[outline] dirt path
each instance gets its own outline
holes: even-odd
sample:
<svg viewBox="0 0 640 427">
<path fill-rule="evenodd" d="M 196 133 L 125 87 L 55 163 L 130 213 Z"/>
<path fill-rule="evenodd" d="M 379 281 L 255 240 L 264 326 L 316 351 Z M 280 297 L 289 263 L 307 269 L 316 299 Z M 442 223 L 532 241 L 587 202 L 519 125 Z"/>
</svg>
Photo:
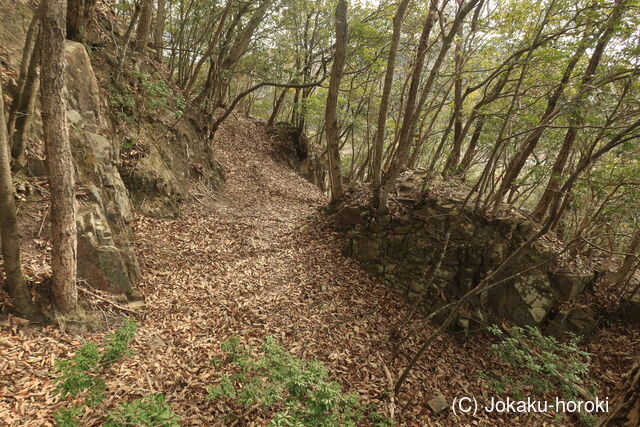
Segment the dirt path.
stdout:
<svg viewBox="0 0 640 427">
<path fill-rule="evenodd" d="M 206 390 L 216 376 L 208 360 L 219 353 L 218 343 L 234 334 L 255 345 L 269 334 L 296 356 L 320 359 L 347 390 L 360 393 L 364 403 L 377 402 L 386 414 L 388 402 L 380 396 L 391 387 L 384 366 L 396 377 L 415 343 L 408 343 L 400 357 L 394 359 L 388 340 L 389 329 L 408 309 L 403 300 L 366 274 L 351 260 L 342 256 L 339 236 L 326 225 L 318 210 L 326 201 L 322 194 L 285 165 L 272 159 L 270 138 L 259 124 L 243 119 L 228 126 L 219 136 L 218 157 L 227 173 L 226 193 L 212 210 L 196 204 L 186 208 L 182 218 L 174 221 L 140 220 L 136 227 L 136 248 L 145 275 L 140 286 L 149 308 L 145 317 L 145 332 L 147 340 L 162 343 L 158 352 L 145 355 L 139 366 L 145 365 L 154 389 L 165 391 L 170 402 L 185 401 L 181 398 L 186 392 L 194 406 L 192 411 L 178 403 L 177 411 L 190 423 L 212 422 L 220 417 L 219 409 L 206 401 Z M 469 351 L 449 339 L 431 353 L 413 381 L 422 385 L 411 387 L 413 405 L 401 418 L 423 424 L 429 415 L 425 402 L 437 392 L 457 383 L 464 387 L 470 387 L 465 375 L 475 370 L 475 366 L 465 367 L 452 376 L 436 363 L 438 359 L 464 366 Z"/>
<path fill-rule="evenodd" d="M 218 377 L 210 359 L 220 354 L 219 343 L 234 334 L 255 345 L 270 335 L 297 357 L 316 358 L 328 366 L 332 377 L 342 383 L 347 391 L 359 393 L 363 403 L 378 403 L 380 412 L 389 414 L 389 401 L 382 394 L 391 388 L 385 367 L 395 379 L 417 347 L 420 336 L 412 338 L 395 355 L 388 337 L 390 328 L 408 310 L 403 300 L 363 272 L 353 261 L 342 256 L 340 240 L 317 211 L 326 201 L 319 191 L 272 157 L 269 137 L 261 126 L 247 119 L 234 119 L 219 131 L 218 156 L 227 173 L 227 190 L 215 201 L 207 199 L 185 206 L 180 220 L 162 220 L 140 217 L 135 224 L 135 245 L 143 273 L 139 288 L 145 296 L 147 308 L 139 320 L 140 329 L 133 343 L 137 354 L 109 368 L 106 409 L 149 393 L 163 392 L 185 425 L 218 425 L 227 408 L 207 399 L 207 389 Z M 0 329 L 0 425 L 47 425 L 53 411 L 62 405 L 53 394 L 52 367 L 56 359 L 70 357 L 82 342 L 90 339 L 101 342 L 103 334 L 75 336 L 54 327 L 17 327 Z M 488 351 L 486 340 L 476 340 L 462 346 L 449 335 L 439 338 L 416 369 L 400 401 L 405 410 L 395 409 L 398 421 L 405 425 L 455 425 L 472 421 L 476 425 L 541 425 L 547 418 L 528 419 L 494 418 L 457 419 L 446 413 L 435 417 L 425 403 L 441 391 L 450 401 L 458 395 L 483 396 L 488 392 L 477 379 L 477 369 L 489 370 L 495 361 Z M 85 413 L 82 425 L 97 425 L 105 412 L 95 411 Z M 242 422 L 262 426 L 268 421 L 255 412 Z"/>
</svg>

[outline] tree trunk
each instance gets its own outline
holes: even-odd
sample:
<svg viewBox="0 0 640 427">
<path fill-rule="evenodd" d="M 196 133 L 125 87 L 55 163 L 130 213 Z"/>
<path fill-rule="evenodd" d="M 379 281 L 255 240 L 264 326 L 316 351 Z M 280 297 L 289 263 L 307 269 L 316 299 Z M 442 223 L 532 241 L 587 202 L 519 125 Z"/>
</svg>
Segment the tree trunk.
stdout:
<svg viewBox="0 0 640 427">
<path fill-rule="evenodd" d="M 39 71 L 41 52 L 39 43 L 35 44 L 30 61 L 28 71 L 22 93 L 19 97 L 19 105 L 16 110 L 15 131 L 13 137 L 13 143 L 11 149 L 11 154 L 14 161 L 13 166 L 14 170 L 22 170 L 25 166 L 25 158 L 26 140 L 33 120 L 35 103 L 39 85 Z"/>
<path fill-rule="evenodd" d="M 140 14 L 140 7 L 138 3 L 136 3 L 133 15 L 126 31 L 121 51 L 119 54 L 119 56 L 116 75 L 114 80 L 118 80 L 119 76 L 122 71 L 124 64 L 126 60 L 126 56 L 129 45 L 131 41 L 131 37 L 135 26 Z"/>
<path fill-rule="evenodd" d="M 144 54 L 148 43 L 149 36 L 151 31 L 152 11 L 152 0 L 142 0 L 140 15 L 138 22 L 137 30 L 136 35 L 135 46 L 138 51 Z"/>
<path fill-rule="evenodd" d="M 554 162 L 548 183 L 542 196 L 533 212 L 534 219 L 542 220 L 547 211 L 555 193 L 558 191 L 562 174 L 577 136 L 580 123 L 580 115 L 578 112 L 578 117 L 570 120 L 570 127 L 567 131 L 561 148 Z M 613 35 L 614 30 L 620 19 L 626 2 L 617 0 L 615 8 L 610 17 L 607 23 L 607 27 L 599 39 L 593 52 L 578 89 L 578 93 L 572 100 L 571 104 L 575 104 L 579 108 L 590 88 L 605 49 Z"/>
<path fill-rule="evenodd" d="M 233 3 L 230 0 L 226 5 L 218 24 L 216 30 L 211 39 L 208 47 L 204 54 L 201 56 L 196 64 L 191 76 L 188 81 L 185 88 L 185 97 L 188 98 L 191 90 L 197 78 L 203 64 L 211 57 L 220 37 Z"/>
<path fill-rule="evenodd" d="M 88 25 L 93 17 L 96 0 L 68 0 L 67 7 L 66 32 L 66 38 L 79 42 L 85 42 L 86 30 Z"/>
<path fill-rule="evenodd" d="M 163 48 L 164 44 L 163 41 L 164 29 L 166 17 L 166 0 L 157 0 L 157 8 L 156 19 L 154 29 L 154 45 L 156 52 L 156 61 L 162 61 L 163 53 Z"/>
<path fill-rule="evenodd" d="M 413 121 L 415 120 L 414 113 L 416 110 L 416 102 L 423 69 L 424 61 L 428 48 L 428 43 L 431 31 L 435 23 L 436 17 L 437 0 L 431 0 L 422 30 L 416 54 L 415 62 L 412 71 L 403 118 L 399 133 L 397 147 L 392 159 L 383 183 L 380 198 L 380 202 L 383 206 L 386 202 L 386 194 L 393 185 L 394 181 L 405 165 L 408 159 L 409 151 L 413 138 L 414 130 Z"/>
<path fill-rule="evenodd" d="M 388 192 L 393 186 L 397 178 L 405 166 L 408 159 L 411 143 L 422 107 L 433 86 L 442 64 L 454 38 L 468 13 L 477 6 L 480 0 L 470 0 L 462 3 L 450 27 L 449 31 L 443 39 L 441 47 L 437 57 L 433 64 L 423 88 L 419 102 L 415 105 L 407 99 L 407 106 L 401 129 L 396 152 L 391 163 L 383 184 L 382 200 L 385 201 Z M 438 0 L 432 2 L 423 33 L 428 40 L 428 33 L 435 20 L 435 9 Z M 416 64 L 420 61 L 420 68 L 426 52 L 426 45 L 423 52 L 419 49 Z M 417 82 L 412 82 L 409 92 L 410 97 L 414 87 L 417 92 L 420 75 L 416 75 Z M 405 116 L 410 112 L 410 116 Z"/>
<path fill-rule="evenodd" d="M 638 263 L 638 253 L 640 250 L 640 227 L 632 237 L 629 245 L 626 250 L 626 254 L 623 262 L 616 274 L 617 276 L 616 284 L 619 290 L 627 282 L 627 278 L 634 273 L 635 267 Z"/>
<path fill-rule="evenodd" d="M 277 99 L 267 123 L 268 126 L 272 126 L 274 123 L 280 110 L 282 104 L 285 98 L 288 91 L 288 88 L 284 88 L 281 93 Z M 277 90 L 275 87 L 273 91 Z"/>
<path fill-rule="evenodd" d="M 609 412 L 598 420 L 597 427 L 632 427 L 640 425 L 640 358 L 625 375 L 624 382 L 619 389 L 618 393 L 610 403 Z"/>
<path fill-rule="evenodd" d="M 387 115 L 393 82 L 396 59 L 398 47 L 401 35 L 401 28 L 407 8 L 409 0 L 402 0 L 399 5 L 393 20 L 393 30 L 391 44 L 388 56 L 382 95 L 378 112 L 377 125 L 375 136 L 373 151 L 372 172 L 372 197 L 371 204 L 374 209 L 379 209 L 381 200 L 380 195 L 381 190 L 382 166 L 382 161 L 386 128 Z"/>
<path fill-rule="evenodd" d="M 273 0 L 262 0 L 247 23 L 241 28 L 234 40 L 231 39 L 235 26 L 231 25 L 228 29 L 224 42 L 228 44 L 228 49 L 221 49 L 216 62 L 217 69 L 214 75 L 213 92 L 214 97 L 213 101 L 216 106 L 224 105 L 225 91 L 229 86 L 229 82 L 232 74 L 232 70 L 245 53 L 257 29 L 264 19 L 268 8 L 272 4 Z"/>
<path fill-rule="evenodd" d="M 335 15 L 336 40 L 335 49 L 326 103 L 325 115 L 327 146 L 327 152 L 329 171 L 331 195 L 332 203 L 342 198 L 344 194 L 341 172 L 341 167 L 338 137 L 337 108 L 340 82 L 343 74 L 346 52 L 346 46 L 348 33 L 347 14 L 347 5 L 345 0 L 340 0 L 336 6 Z"/>
<path fill-rule="evenodd" d="M 77 261 L 76 256 L 76 208 L 74 168 L 67 127 L 65 81 L 66 64 L 64 50 L 66 0 L 50 0 L 43 3 L 41 41 L 42 57 L 47 59 L 41 63 L 41 101 L 46 160 L 51 197 L 51 227 L 52 257 L 51 261 L 53 301 L 57 309 L 64 313 L 71 311 L 75 308 L 77 301 L 76 274 Z"/>
<path fill-rule="evenodd" d="M 485 120 L 485 116 L 481 115 L 478 119 L 476 126 L 468 146 L 463 157 L 458 170 L 464 176 L 469 168 L 475 155 L 477 146 L 483 129 Z"/>
<path fill-rule="evenodd" d="M 10 161 L 8 139 L 6 129 L 2 83 L 0 78 L 0 240 L 2 247 L 2 255 L 6 278 L 5 280 L 7 291 L 13 299 L 14 307 L 19 314 L 31 318 L 36 312 L 22 272 L 20 258 L 20 249 L 15 202 L 13 194 L 13 186 L 10 169 Z"/>
<path fill-rule="evenodd" d="M 547 126 L 551 123 L 558 113 L 557 105 L 565 89 L 569 83 L 574 70 L 587 47 L 586 42 L 586 36 L 583 39 L 567 64 L 560 81 L 556 86 L 548 98 L 545 110 L 536 126 L 525 139 L 517 153 L 511 158 L 499 187 L 493 198 L 493 212 L 495 213 L 501 204 L 505 196 L 522 170 L 527 160 L 536 147 L 542 136 Z"/>
<path fill-rule="evenodd" d="M 22 104 L 21 98 L 26 84 L 29 67 L 31 60 L 39 35 L 40 28 L 39 13 L 37 10 L 33 17 L 26 35 L 25 44 L 23 49 L 19 77 L 16 92 L 16 96 L 13 100 L 9 112 L 9 116 L 7 129 L 9 138 L 11 139 L 15 131 L 15 124 L 18 114 L 18 110 Z"/>
<path fill-rule="evenodd" d="M 462 143 L 464 138 L 463 133 L 462 111 L 463 103 L 462 87 L 463 83 L 462 77 L 463 65 L 463 33 L 464 25 L 461 23 L 456 38 L 456 42 L 454 60 L 454 71 L 455 75 L 454 84 L 454 134 L 452 148 L 445 163 L 444 170 L 444 175 L 447 176 L 454 174 L 456 171 L 460 157 Z M 462 0 L 457 0 L 460 8 Z"/>
</svg>

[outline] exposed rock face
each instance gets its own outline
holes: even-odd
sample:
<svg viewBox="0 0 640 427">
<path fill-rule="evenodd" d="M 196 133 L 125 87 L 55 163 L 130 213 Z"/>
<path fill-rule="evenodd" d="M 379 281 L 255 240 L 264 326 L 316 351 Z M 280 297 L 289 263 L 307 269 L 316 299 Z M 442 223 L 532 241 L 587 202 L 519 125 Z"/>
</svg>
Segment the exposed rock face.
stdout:
<svg viewBox="0 0 640 427">
<path fill-rule="evenodd" d="M 65 46 L 67 66 L 67 116 L 75 169 L 79 205 L 77 221 L 78 229 L 78 276 L 92 286 L 112 292 L 135 296 L 134 286 L 140 275 L 138 264 L 130 243 L 133 236 L 129 226 L 134 210 L 149 215 L 169 217 L 178 215 L 179 202 L 187 198 L 194 183 L 206 186 L 208 191 L 222 188 L 224 180 L 222 167 L 205 155 L 205 143 L 194 124 L 186 118 L 177 122 L 174 116 L 156 112 L 152 116 L 136 117 L 140 125 L 133 135 L 125 128 L 116 130 L 109 113 L 108 100 L 111 92 L 100 90 L 107 88 L 111 77 L 108 49 L 96 52 L 93 65 L 83 44 L 68 41 Z M 19 69 L 25 37 L 33 14 L 30 7 L 19 2 L 15 4 L 0 5 L 0 41 L 3 49 L 0 53 L 0 65 L 12 69 L 15 73 Z M 27 150 L 27 174 L 34 177 L 46 175 L 42 143 L 42 126 L 37 105 Z M 12 95 L 16 86 L 14 79 L 6 86 Z M 134 141 L 134 150 L 126 146 L 128 141 Z"/>
<path fill-rule="evenodd" d="M 130 156 L 130 152 L 137 152 L 135 161 L 119 164 L 119 171 L 130 193 L 132 203 L 137 210 L 148 216 L 163 218 L 172 218 L 178 216 L 180 202 L 186 200 L 196 181 L 210 189 L 218 191 L 224 187 L 224 175 L 222 166 L 215 160 L 212 165 L 209 159 L 204 155 L 206 142 L 196 131 L 196 127 L 186 119 L 178 121 L 174 117 L 167 119 L 172 122 L 170 127 L 160 118 L 146 118 L 146 124 L 138 135 L 130 135 L 138 141 L 133 150 L 127 148 L 124 157 Z"/>
<path fill-rule="evenodd" d="M 326 166 L 322 160 L 322 156 L 311 147 L 309 141 L 305 135 L 299 135 L 296 128 L 285 122 L 279 122 L 271 129 L 271 133 L 275 135 L 278 139 L 277 149 L 273 156 L 284 161 L 304 178 L 322 190 L 325 190 L 325 184 Z"/>
<path fill-rule="evenodd" d="M 83 205 L 77 222 L 78 228 L 78 271 L 81 278 L 94 287 L 114 293 L 124 293 L 131 296 L 134 292 L 131 284 L 137 277 L 130 277 L 129 269 L 125 263 L 128 248 L 124 252 L 117 248 L 107 220 L 102 215 L 101 211 L 96 204 Z"/>
<path fill-rule="evenodd" d="M 525 218 L 514 215 L 508 218 L 489 219 L 468 209 L 460 209 L 460 199 L 425 197 L 416 202 L 403 205 L 404 214 L 373 218 L 365 207 L 351 205 L 341 206 L 336 215 L 337 223 L 346 230 L 346 253 L 360 261 L 365 269 L 381 277 L 388 285 L 401 291 L 410 298 L 419 298 L 428 311 L 455 300 L 476 286 L 502 263 L 505 258 L 535 233 L 534 225 Z M 484 322 L 490 322 L 505 318 L 519 325 L 544 326 L 556 306 L 578 294 L 594 279 L 591 269 L 564 270 L 553 260 L 555 252 L 550 242 L 539 241 L 523 252 L 496 280 L 504 279 L 526 270 L 503 285 L 491 289 L 472 304 L 468 315 Z M 450 226 L 451 232 L 442 263 L 429 286 L 429 279 L 445 245 L 445 236 Z"/>
<path fill-rule="evenodd" d="M 128 191 L 117 168 L 120 154 L 118 145 L 107 139 L 111 133 L 111 124 L 101 111 L 99 87 L 84 45 L 74 42 L 67 41 L 65 46 L 67 63 L 67 110 L 70 137 L 77 174 L 76 181 L 87 192 L 78 211 L 78 276 L 93 287 L 117 293 L 134 294 L 133 287 L 139 276 L 139 267 L 129 242 L 131 235 L 128 223 L 134 218 Z"/>
</svg>

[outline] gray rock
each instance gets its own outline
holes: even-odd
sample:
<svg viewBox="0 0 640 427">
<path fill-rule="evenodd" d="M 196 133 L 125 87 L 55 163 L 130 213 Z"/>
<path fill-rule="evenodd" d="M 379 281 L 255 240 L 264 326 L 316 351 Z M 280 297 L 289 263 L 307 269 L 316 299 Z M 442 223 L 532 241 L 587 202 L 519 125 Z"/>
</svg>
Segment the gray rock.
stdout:
<svg viewBox="0 0 640 427">
<path fill-rule="evenodd" d="M 621 308 L 622 314 L 629 320 L 636 323 L 640 323 L 640 296 L 637 296 L 624 303 Z"/>
<path fill-rule="evenodd" d="M 597 325 L 597 314 L 594 310 L 587 306 L 580 306 L 559 312 L 549 324 L 545 330 L 546 333 L 553 335 L 560 335 L 567 332 L 570 332 L 580 336 L 588 335 L 596 329 Z"/>
<path fill-rule="evenodd" d="M 443 249 L 446 224 L 452 221 L 442 214 L 459 209 L 454 201 L 446 199 L 442 202 L 434 198 L 417 201 L 418 208 L 414 212 L 409 205 L 402 216 L 391 220 L 391 226 L 386 228 L 373 226 L 378 222 L 375 218 L 368 223 L 363 221 L 359 226 L 357 234 L 347 233 L 346 238 L 349 255 L 367 265 L 367 271 L 378 273 L 384 283 L 406 295 L 411 295 L 423 301 L 426 310 L 432 310 L 465 294 L 498 268 L 537 228 L 524 217 L 488 219 L 474 212 L 465 212 L 452 230 L 444 257 L 430 289 L 426 289 L 426 282 Z M 486 322 L 491 323 L 506 319 L 520 326 L 528 325 L 541 327 L 546 324 L 551 312 L 563 301 L 572 299 L 583 291 L 593 279 L 593 273 L 568 271 L 545 262 L 555 254 L 551 246 L 541 241 L 524 250 L 493 279 L 497 281 L 504 280 L 503 284 L 492 288 L 470 302 L 470 309 Z M 588 314 L 576 312 L 561 325 L 574 330 L 587 331 L 592 325 Z M 358 216 L 358 207 L 350 207 L 343 216 L 348 218 Z"/>
<path fill-rule="evenodd" d="M 81 207 L 77 220 L 78 236 L 77 252 L 78 260 L 77 270 L 79 278 L 84 280 L 91 286 L 95 288 L 118 294 L 134 294 L 133 285 L 120 250 L 116 246 L 110 227 L 100 208 L 95 204 L 88 204 Z"/>
<path fill-rule="evenodd" d="M 570 300 L 582 292 L 587 286 L 593 282 L 594 278 L 594 273 L 592 272 L 581 273 L 561 272 L 553 272 L 549 274 L 549 279 L 551 283 L 560 293 L 560 297 L 565 300 Z"/>
<path fill-rule="evenodd" d="M 440 414 L 449 408 L 449 405 L 446 398 L 443 394 L 439 394 L 434 397 L 428 400 L 427 404 L 432 411 L 436 414 Z"/>
<path fill-rule="evenodd" d="M 361 215 L 363 211 L 360 207 L 356 206 L 347 205 L 340 208 L 336 213 L 335 217 L 337 222 L 340 227 L 350 228 L 357 224 L 362 223 L 362 217 Z"/>
</svg>

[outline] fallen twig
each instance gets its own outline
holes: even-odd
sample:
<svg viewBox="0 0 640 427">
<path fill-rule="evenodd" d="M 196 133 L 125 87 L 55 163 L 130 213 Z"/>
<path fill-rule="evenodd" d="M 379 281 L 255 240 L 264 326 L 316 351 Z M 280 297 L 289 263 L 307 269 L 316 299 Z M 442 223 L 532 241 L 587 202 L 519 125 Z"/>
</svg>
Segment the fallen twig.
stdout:
<svg viewBox="0 0 640 427">
<path fill-rule="evenodd" d="M 82 287 L 78 286 L 77 288 L 81 291 L 111 305 L 116 308 L 123 311 L 137 315 L 141 314 L 140 312 L 133 310 L 118 304 L 115 302 L 99 295 Z"/>
</svg>

